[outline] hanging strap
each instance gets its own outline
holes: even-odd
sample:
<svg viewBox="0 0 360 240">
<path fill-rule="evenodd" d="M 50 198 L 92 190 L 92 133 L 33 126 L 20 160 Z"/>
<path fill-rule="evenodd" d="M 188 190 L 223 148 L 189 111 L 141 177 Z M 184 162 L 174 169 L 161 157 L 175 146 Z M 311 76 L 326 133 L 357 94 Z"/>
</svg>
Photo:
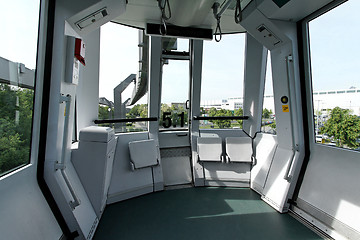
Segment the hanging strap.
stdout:
<svg viewBox="0 0 360 240">
<path fill-rule="evenodd" d="M 158 5 L 161 11 L 161 18 L 165 20 L 169 20 L 170 19 L 172 14 L 171 12 L 170 3 L 169 5 L 169 0 L 158 0 Z M 166 15 L 166 7 L 168 10 L 168 15 Z"/>
<path fill-rule="evenodd" d="M 220 23 L 220 18 L 222 17 L 217 17 L 217 26 L 215 32 L 215 40 L 216 42 L 220 42 L 222 38 L 222 33 Z"/>
<path fill-rule="evenodd" d="M 160 34 L 164 36 L 165 35 L 167 34 L 167 28 L 166 23 L 165 21 L 170 19 L 172 14 L 171 15 L 171 10 L 169 2 L 169 0 L 158 0 L 158 5 L 160 9 L 161 13 L 161 23 L 159 28 Z M 166 7 L 168 10 L 168 16 L 166 13 Z"/>
<path fill-rule="evenodd" d="M 242 20 L 242 16 L 241 5 L 240 0 L 235 0 L 237 1 L 236 3 L 235 14 L 234 18 L 235 16 L 235 21 L 238 25 Z"/>
</svg>

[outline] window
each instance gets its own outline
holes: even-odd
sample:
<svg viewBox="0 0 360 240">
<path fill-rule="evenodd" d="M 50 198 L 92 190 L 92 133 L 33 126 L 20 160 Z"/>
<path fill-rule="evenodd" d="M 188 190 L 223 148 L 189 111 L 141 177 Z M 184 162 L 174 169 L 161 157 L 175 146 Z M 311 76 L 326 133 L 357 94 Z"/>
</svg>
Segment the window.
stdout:
<svg viewBox="0 0 360 240">
<path fill-rule="evenodd" d="M 162 84 L 161 109 L 159 125 L 161 130 L 182 130 L 188 128 L 188 111 L 186 108 L 186 104 L 189 97 L 189 60 L 165 60 L 163 66 Z M 181 39 L 177 39 L 176 49 L 173 49 L 174 51 L 189 52 L 189 40 Z M 168 48 L 167 40 L 163 41 L 163 49 Z"/>
<path fill-rule="evenodd" d="M 358 15 L 360 8 L 360 1 L 348 1 L 334 9 L 310 21 L 308 25 L 309 27 L 310 51 L 311 61 L 313 90 L 320 93 L 317 95 L 313 94 L 314 124 L 315 139 L 317 143 L 329 145 L 356 150 L 360 151 L 360 95 L 357 89 L 360 89 L 360 74 L 357 67 L 360 65 L 358 42 L 360 34 L 352 28 L 360 22 Z M 328 94 L 321 92 L 326 90 Z"/>
<path fill-rule="evenodd" d="M 143 35 L 143 31 L 113 23 L 108 23 L 101 27 L 100 52 L 100 70 L 99 93 L 99 106 L 98 119 L 103 120 L 103 119 L 144 118 L 148 117 L 148 110 L 146 84 L 147 80 L 148 48 L 148 38 Z M 131 122 L 127 123 L 122 123 L 100 124 L 100 126 L 109 126 L 114 128 L 116 132 L 128 132 L 147 131 L 147 122 Z"/>
<path fill-rule="evenodd" d="M 202 77 L 201 96 L 201 116 L 243 116 L 243 87 L 245 44 L 245 34 L 231 34 L 229 35 L 223 35 L 221 42 L 209 41 L 204 41 Z M 200 121 L 200 129 L 215 128 L 242 128 L 242 120 L 208 120 L 204 121 Z"/>
<path fill-rule="evenodd" d="M 0 8 L 4 10 L 0 18 L 0 27 L 2 32 L 0 40 L 0 176 L 12 170 L 29 163 L 30 159 L 31 135 L 33 108 L 34 88 L 38 30 L 39 0 L 16 0 L 12 1 L 1 1 Z M 17 13 L 14 19 L 13 12 Z"/>
<path fill-rule="evenodd" d="M 276 122 L 275 111 L 272 80 L 272 75 L 271 62 L 270 51 L 268 51 L 267 63 L 266 70 L 265 87 L 264 92 L 263 106 L 262 117 L 262 123 L 261 132 L 273 134 L 276 134 Z"/>
</svg>

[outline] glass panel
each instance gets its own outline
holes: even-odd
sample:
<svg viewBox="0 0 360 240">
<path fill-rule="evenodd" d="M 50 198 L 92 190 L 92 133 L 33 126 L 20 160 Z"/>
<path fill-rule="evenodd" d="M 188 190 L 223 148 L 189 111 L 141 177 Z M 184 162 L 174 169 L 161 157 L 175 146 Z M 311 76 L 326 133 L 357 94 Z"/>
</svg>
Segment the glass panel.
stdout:
<svg viewBox="0 0 360 240">
<path fill-rule="evenodd" d="M 31 131 L 32 124 L 35 70 L 36 66 L 37 38 L 38 32 L 39 0 L 15 0 L 13 1 L 4 1 L 0 2 L 0 9 L 4 10 L 0 16 L 0 27 L 1 31 L 0 46 L 0 149 L 0 176 L 18 167 L 30 163 L 30 157 Z M 16 12 L 16 17 L 13 16 Z"/>
<path fill-rule="evenodd" d="M 360 88 L 360 74 L 358 70 L 360 63 L 360 50 L 358 47 L 359 32 L 353 29 L 360 21 L 358 14 L 360 7 L 360 1 L 349 1 L 309 22 L 309 29 L 311 56 L 313 93 L 313 101 L 315 133 L 315 138 L 317 143 L 329 145 L 356 150 L 360 151 L 360 93 L 356 90 Z"/>
<path fill-rule="evenodd" d="M 186 103 L 188 99 L 189 93 L 189 61 L 185 60 L 168 60 L 166 64 L 163 65 L 162 88 L 160 122 L 160 129 L 165 130 L 171 130 L 188 129 L 188 111 L 186 108 Z"/>
<path fill-rule="evenodd" d="M 267 62 L 266 71 L 265 86 L 263 104 L 262 119 L 262 123 L 261 132 L 273 134 L 276 134 L 276 122 L 275 111 L 274 102 L 272 76 L 271 62 L 270 51 L 268 51 L 268 55 Z"/>
<path fill-rule="evenodd" d="M 245 43 L 245 34 L 232 34 L 230 35 L 223 35 L 221 42 L 209 41 L 204 41 L 203 62 L 201 96 L 201 110 L 202 116 L 243 116 L 243 87 Z M 200 129 L 213 128 L 242 128 L 242 120 L 210 120 L 208 121 L 200 121 Z"/>
<path fill-rule="evenodd" d="M 143 37 L 142 32 L 137 29 L 128 27 L 113 23 L 108 23 L 101 27 L 100 55 L 99 108 L 98 119 L 141 118 L 146 118 L 148 115 L 147 92 L 138 100 L 132 103 L 132 99 L 137 99 L 134 96 L 134 88 L 140 89 L 141 84 L 146 83 L 147 77 L 148 52 L 147 43 L 147 38 Z M 99 126 L 109 126 L 114 128 L 116 132 L 128 132 L 147 131 L 147 122 L 132 122 L 127 123 L 121 123 L 99 124 Z M 135 78 L 128 78 L 132 74 L 136 74 Z M 139 77 L 140 75 L 143 79 L 140 81 Z M 115 102 L 115 95 L 117 98 Z"/>
</svg>

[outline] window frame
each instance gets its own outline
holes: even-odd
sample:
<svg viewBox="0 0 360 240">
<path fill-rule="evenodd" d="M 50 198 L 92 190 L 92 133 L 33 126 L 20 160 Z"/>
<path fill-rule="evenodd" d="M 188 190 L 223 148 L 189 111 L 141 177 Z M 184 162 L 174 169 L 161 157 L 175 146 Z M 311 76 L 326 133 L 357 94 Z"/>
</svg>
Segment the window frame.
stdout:
<svg viewBox="0 0 360 240">
<path fill-rule="evenodd" d="M 28 158 L 26 163 L 19 165 L 0 174 L 0 181 L 9 178 L 18 173 L 25 170 L 32 171 L 37 171 L 34 167 L 38 164 L 39 160 L 38 161 L 41 132 L 40 134 L 41 125 L 41 121 L 43 109 L 42 110 L 43 94 L 43 88 L 45 72 L 45 59 L 47 31 L 48 31 L 47 27 L 48 23 L 46 22 L 47 16 L 47 12 L 49 7 L 46 1 L 42 0 L 37 0 L 38 4 L 37 21 L 37 34 L 35 47 L 36 47 L 35 61 L 34 78 L 34 83 L 32 103 L 32 113 L 30 130 L 29 149 Z M 19 86 L 17 86 L 23 89 L 29 89 Z M 4 83 L 10 86 L 14 85 Z"/>
<path fill-rule="evenodd" d="M 319 146 L 331 148 L 336 148 L 340 150 L 349 151 L 357 151 L 351 149 L 343 148 L 321 143 L 316 142 L 316 137 L 314 108 L 315 110 L 313 94 L 314 93 L 313 84 L 311 58 L 310 33 L 309 28 L 309 23 L 313 20 L 329 12 L 339 6 L 348 1 L 349 0 L 335 0 L 322 8 L 309 15 L 299 22 L 299 25 L 301 34 L 302 48 L 300 54 L 301 55 L 302 53 L 304 57 L 303 61 L 305 84 L 304 82 L 305 89 L 304 89 L 306 96 L 306 110 L 307 108 L 306 116 L 308 124 L 308 139 L 310 146 L 314 145 Z M 315 94 L 320 96 L 320 91 Z"/>
</svg>

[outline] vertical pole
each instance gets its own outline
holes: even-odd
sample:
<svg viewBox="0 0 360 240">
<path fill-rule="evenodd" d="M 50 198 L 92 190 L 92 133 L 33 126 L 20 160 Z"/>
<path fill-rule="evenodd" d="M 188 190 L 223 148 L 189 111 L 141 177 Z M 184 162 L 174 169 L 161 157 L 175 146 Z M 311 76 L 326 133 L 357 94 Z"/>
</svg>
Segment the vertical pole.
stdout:
<svg viewBox="0 0 360 240">
<path fill-rule="evenodd" d="M 205 184 L 204 174 L 203 167 L 198 161 L 197 150 L 197 139 L 199 136 L 199 121 L 194 121 L 192 117 L 200 115 L 200 104 L 201 88 L 202 66 L 203 42 L 202 40 L 191 40 L 190 52 L 191 56 L 190 64 L 191 74 L 191 83 L 190 114 L 190 122 L 189 122 L 191 134 L 190 143 L 191 141 L 192 156 L 193 178 L 195 186 L 204 186 Z"/>
<path fill-rule="evenodd" d="M 161 61 L 162 47 L 161 37 L 150 36 L 150 56 L 149 75 L 148 108 L 148 117 L 154 117 L 159 118 L 160 111 L 161 91 L 162 67 Z M 159 191 L 163 190 L 164 186 L 163 176 L 162 169 L 161 165 L 160 152 L 158 152 L 158 157 L 160 165 L 153 167 L 154 191 Z M 159 141 L 158 137 L 159 127 L 159 120 L 157 121 L 149 121 L 149 138 L 154 139 L 158 150 L 159 150 Z"/>
<path fill-rule="evenodd" d="M 261 129 L 262 114 L 265 80 L 266 69 L 267 53 L 267 49 L 255 39 L 247 33 L 246 38 L 246 52 L 244 82 L 244 91 L 243 95 L 244 99 L 243 106 L 243 110 L 244 116 L 249 116 L 249 120 L 243 121 L 243 130 L 247 133 L 252 137 L 254 137 L 256 132 L 260 131 Z"/>
</svg>

